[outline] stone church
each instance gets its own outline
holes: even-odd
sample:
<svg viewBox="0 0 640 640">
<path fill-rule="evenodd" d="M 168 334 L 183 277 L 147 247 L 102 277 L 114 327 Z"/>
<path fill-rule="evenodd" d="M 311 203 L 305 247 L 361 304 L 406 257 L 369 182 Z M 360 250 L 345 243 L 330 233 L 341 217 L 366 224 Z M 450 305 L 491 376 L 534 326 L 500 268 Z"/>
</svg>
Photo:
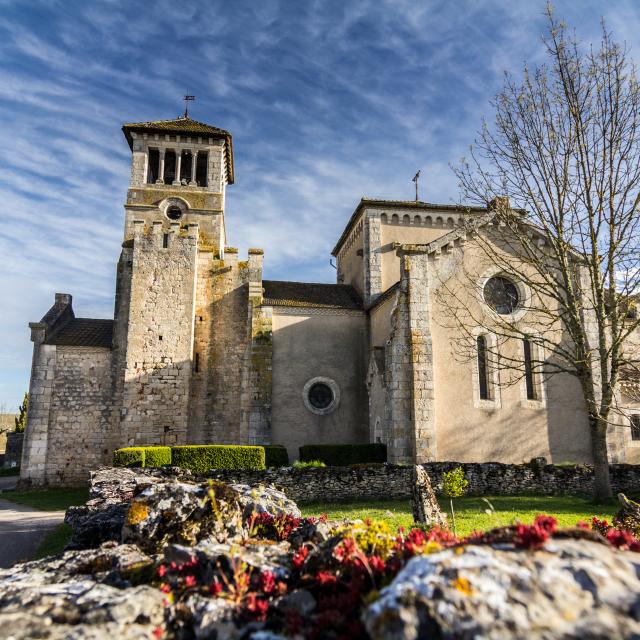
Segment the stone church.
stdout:
<svg viewBox="0 0 640 640">
<path fill-rule="evenodd" d="M 467 240 L 491 228 L 492 209 L 421 202 L 361 199 L 336 244 L 337 285 L 263 280 L 263 250 L 250 248 L 246 258 L 228 243 L 225 204 L 227 186 L 234 183 L 233 143 L 230 132 L 184 117 L 172 120 L 126 124 L 122 129 L 132 154 L 130 182 L 126 197 L 122 249 L 117 265 L 114 319 L 77 318 L 69 294 L 56 294 L 54 304 L 39 322 L 30 323 L 33 352 L 29 411 L 21 471 L 23 480 L 35 484 L 71 484 L 85 481 L 89 470 L 110 460 L 113 450 L 122 446 L 196 443 L 283 444 L 295 460 L 300 444 L 386 442 L 390 463 L 437 460 L 523 462 L 540 455 L 555 461 L 590 461 L 590 444 L 585 407 L 576 381 L 566 375 L 547 379 L 529 370 L 519 383 L 505 387 L 481 356 L 465 360 L 453 356 L 454 329 L 447 322 L 437 291 L 442 276 L 480 260 Z M 469 303 L 522 322 L 524 287 L 490 265 L 481 265 L 484 295 L 471 297 Z M 640 419 L 636 429 L 612 429 L 611 448 L 616 460 L 632 459 L 640 442 Z M 478 336 L 478 349 L 492 336 Z"/>
</svg>

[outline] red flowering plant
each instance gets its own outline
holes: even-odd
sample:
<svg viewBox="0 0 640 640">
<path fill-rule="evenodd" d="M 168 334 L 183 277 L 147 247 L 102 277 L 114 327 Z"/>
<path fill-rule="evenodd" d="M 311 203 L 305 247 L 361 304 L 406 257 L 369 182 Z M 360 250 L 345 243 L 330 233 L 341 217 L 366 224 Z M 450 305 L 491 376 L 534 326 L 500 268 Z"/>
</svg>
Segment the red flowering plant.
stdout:
<svg viewBox="0 0 640 640">
<path fill-rule="evenodd" d="M 205 597 L 222 598 L 231 604 L 237 624 L 260 623 L 276 633 L 307 638 L 348 638 L 367 637 L 360 620 L 362 609 L 378 597 L 380 589 L 390 583 L 411 558 L 449 548 L 473 544 L 510 543 L 521 549 L 537 550 L 555 536 L 566 535 L 553 517 L 539 514 L 531 525 L 518 523 L 484 532 L 475 532 L 464 538 L 458 538 L 447 528 L 420 526 L 395 531 L 385 522 L 368 521 L 335 525 L 323 542 L 311 535 L 315 519 L 262 514 L 254 518 L 251 532 L 253 549 L 262 539 L 267 545 L 279 540 L 283 553 L 280 568 L 272 570 L 256 568 L 243 559 L 243 546 L 239 545 L 232 553 L 217 561 L 193 557 L 184 562 L 166 562 L 157 567 L 158 585 L 167 595 L 167 605 L 184 603 L 188 595 L 195 592 Z M 604 536 L 608 543 L 621 550 L 640 551 L 640 542 L 629 532 L 594 517 L 591 527 Z M 308 592 L 315 604 L 311 611 L 300 611 L 286 600 L 288 595 L 303 590 Z M 179 619 L 184 606 L 168 609 L 168 627 L 187 626 L 188 619 Z M 574 538 L 581 529 L 572 529 L 570 535 Z M 582 531 L 584 536 L 594 536 L 589 531 Z"/>
</svg>

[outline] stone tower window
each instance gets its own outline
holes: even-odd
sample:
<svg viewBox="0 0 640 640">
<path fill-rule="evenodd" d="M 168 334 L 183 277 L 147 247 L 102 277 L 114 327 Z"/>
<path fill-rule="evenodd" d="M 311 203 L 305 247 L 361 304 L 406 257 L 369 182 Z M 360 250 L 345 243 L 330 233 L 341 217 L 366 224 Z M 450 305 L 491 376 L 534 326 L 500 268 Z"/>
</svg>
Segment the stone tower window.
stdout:
<svg viewBox="0 0 640 640">
<path fill-rule="evenodd" d="M 306 382 L 303 391 L 303 400 L 305 405 L 309 411 L 317 415 L 326 415 L 332 412 L 337 408 L 340 398 L 340 393 L 338 385 L 334 380 L 324 377 L 316 377 Z"/>
<path fill-rule="evenodd" d="M 203 187 L 208 186 L 207 174 L 208 156 L 208 152 L 198 152 L 196 164 L 196 181 L 198 186 Z"/>
<path fill-rule="evenodd" d="M 176 156 L 175 151 L 171 150 L 165 152 L 164 180 L 164 183 L 170 185 L 175 180 L 176 168 Z"/>
<path fill-rule="evenodd" d="M 503 276 L 494 276 L 487 281 L 484 287 L 483 293 L 485 302 L 489 306 L 497 313 L 501 315 L 510 315 L 517 309 L 520 302 L 520 297 L 517 286 L 510 280 Z"/>
<path fill-rule="evenodd" d="M 182 185 L 187 185 L 191 181 L 192 161 L 192 155 L 190 151 L 182 151 L 181 165 L 180 174 L 180 181 Z"/>
<path fill-rule="evenodd" d="M 640 414 L 633 414 L 630 416 L 631 434 L 631 439 L 635 441 L 640 440 Z"/>
<path fill-rule="evenodd" d="M 172 220 L 179 220 L 182 216 L 183 214 L 181 209 L 177 206 L 171 206 L 167 209 L 166 213 L 167 217 Z"/>
<path fill-rule="evenodd" d="M 148 158 L 147 183 L 151 184 L 155 184 L 159 176 L 159 160 L 160 158 L 158 149 L 151 149 L 150 148 Z"/>
</svg>

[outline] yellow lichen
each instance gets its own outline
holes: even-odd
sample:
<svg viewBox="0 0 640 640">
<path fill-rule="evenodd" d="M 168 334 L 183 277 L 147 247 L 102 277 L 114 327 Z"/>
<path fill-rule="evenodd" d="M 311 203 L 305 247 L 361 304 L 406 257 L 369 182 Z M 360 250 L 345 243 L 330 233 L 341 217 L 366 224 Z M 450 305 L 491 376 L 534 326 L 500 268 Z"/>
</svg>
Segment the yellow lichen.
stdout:
<svg viewBox="0 0 640 640">
<path fill-rule="evenodd" d="M 149 509 L 147 505 L 141 502 L 133 501 L 127 513 L 127 523 L 130 525 L 135 525 L 141 522 L 147 518 L 149 514 Z"/>
<path fill-rule="evenodd" d="M 464 577 L 458 576 L 453 582 L 452 584 L 455 589 L 464 595 L 473 595 L 473 590 L 470 583 L 468 579 Z"/>
</svg>

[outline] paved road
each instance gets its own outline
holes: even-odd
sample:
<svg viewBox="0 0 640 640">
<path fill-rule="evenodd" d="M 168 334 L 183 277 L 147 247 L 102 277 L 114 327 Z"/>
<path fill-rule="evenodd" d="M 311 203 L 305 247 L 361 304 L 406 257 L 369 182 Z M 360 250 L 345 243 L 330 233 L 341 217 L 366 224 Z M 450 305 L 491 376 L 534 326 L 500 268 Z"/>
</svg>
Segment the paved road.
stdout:
<svg viewBox="0 0 640 640">
<path fill-rule="evenodd" d="M 41 511 L 0 498 L 0 567 L 4 568 L 12 566 L 15 562 L 32 559 L 35 552 L 45 536 L 50 531 L 64 520 L 64 511 Z M 4 477 L 0 479 L 0 489 L 5 490 L 14 486 L 16 478 Z"/>
</svg>

